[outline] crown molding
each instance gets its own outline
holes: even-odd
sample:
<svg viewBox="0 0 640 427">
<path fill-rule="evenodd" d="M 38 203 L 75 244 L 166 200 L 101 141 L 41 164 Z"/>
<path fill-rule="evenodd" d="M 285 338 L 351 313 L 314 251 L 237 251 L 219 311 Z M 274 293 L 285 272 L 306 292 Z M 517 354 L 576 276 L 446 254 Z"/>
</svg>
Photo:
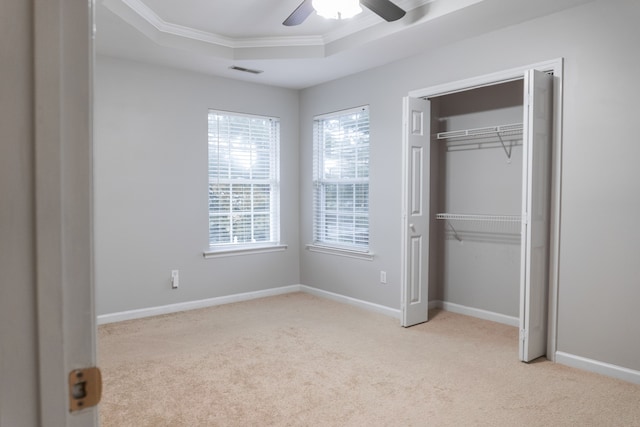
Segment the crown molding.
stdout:
<svg viewBox="0 0 640 427">
<path fill-rule="evenodd" d="M 118 15 L 118 10 L 109 6 L 114 3 L 118 2 L 127 6 L 156 29 L 160 32 L 233 49 L 242 48 L 279 47 L 302 46 L 320 46 L 326 44 L 327 40 L 322 36 L 286 37 L 275 37 L 245 38 L 239 39 L 227 37 L 221 35 L 192 28 L 165 21 L 141 0 L 105 0 L 104 4 Z"/>
<path fill-rule="evenodd" d="M 123 18 L 121 5 L 125 5 L 159 32 L 215 45 L 230 49 L 245 48 L 284 47 L 324 46 L 359 32 L 375 26 L 381 23 L 381 19 L 373 14 L 364 15 L 351 19 L 348 26 L 343 26 L 323 35 L 309 36 L 292 36 L 248 38 L 233 38 L 165 21 L 141 0 L 104 0 L 103 4 L 117 15 Z M 399 6 L 409 10 L 422 6 L 435 0 L 403 0 L 396 2 Z"/>
<path fill-rule="evenodd" d="M 168 47 L 176 47 L 228 59 L 283 59 L 322 58 L 392 34 L 427 22 L 457 10 L 463 9 L 486 0 L 394 0 L 397 5 L 408 11 L 404 20 L 388 23 L 373 13 L 362 14 L 349 20 L 348 25 L 342 25 L 322 35 L 234 38 L 169 22 L 162 18 L 142 0 L 102 0 L 102 4 L 113 13 L 158 44 Z"/>
</svg>

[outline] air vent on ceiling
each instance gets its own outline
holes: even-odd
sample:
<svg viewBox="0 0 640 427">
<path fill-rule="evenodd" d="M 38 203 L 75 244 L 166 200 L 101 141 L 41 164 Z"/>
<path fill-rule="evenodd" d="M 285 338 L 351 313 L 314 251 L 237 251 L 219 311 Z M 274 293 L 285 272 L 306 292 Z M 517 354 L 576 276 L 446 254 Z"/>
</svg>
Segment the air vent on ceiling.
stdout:
<svg viewBox="0 0 640 427">
<path fill-rule="evenodd" d="M 249 73 L 254 74 L 259 74 L 264 72 L 261 70 L 250 69 L 238 66 L 231 66 L 230 69 L 240 71 Z"/>
</svg>

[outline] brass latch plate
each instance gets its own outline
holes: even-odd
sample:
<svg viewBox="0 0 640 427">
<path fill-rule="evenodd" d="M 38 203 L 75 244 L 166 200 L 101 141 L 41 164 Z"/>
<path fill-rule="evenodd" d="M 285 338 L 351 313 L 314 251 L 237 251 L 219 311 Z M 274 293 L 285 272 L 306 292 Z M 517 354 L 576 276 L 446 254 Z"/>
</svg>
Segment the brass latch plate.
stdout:
<svg viewBox="0 0 640 427">
<path fill-rule="evenodd" d="M 90 368 L 73 370 L 69 374 L 69 409 L 71 413 L 79 410 L 97 405 L 101 399 L 102 387 L 102 379 L 100 370 L 95 366 Z"/>
</svg>

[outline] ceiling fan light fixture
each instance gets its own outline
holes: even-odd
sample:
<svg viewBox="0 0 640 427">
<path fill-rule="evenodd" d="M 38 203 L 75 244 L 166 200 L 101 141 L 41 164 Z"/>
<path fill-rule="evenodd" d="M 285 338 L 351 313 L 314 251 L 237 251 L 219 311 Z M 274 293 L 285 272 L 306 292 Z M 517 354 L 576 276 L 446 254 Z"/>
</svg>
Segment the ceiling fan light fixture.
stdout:
<svg viewBox="0 0 640 427">
<path fill-rule="evenodd" d="M 318 15 L 328 19 L 348 19 L 362 12 L 359 0 L 312 0 L 312 5 Z"/>
</svg>

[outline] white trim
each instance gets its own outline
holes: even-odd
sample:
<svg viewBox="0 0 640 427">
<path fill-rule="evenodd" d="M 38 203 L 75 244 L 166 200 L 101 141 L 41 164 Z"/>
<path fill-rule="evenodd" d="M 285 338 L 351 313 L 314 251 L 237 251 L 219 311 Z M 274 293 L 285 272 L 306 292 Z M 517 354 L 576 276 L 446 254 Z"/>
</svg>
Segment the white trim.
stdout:
<svg viewBox="0 0 640 427">
<path fill-rule="evenodd" d="M 285 244 L 278 244 L 276 245 L 269 245 L 254 247 L 227 248 L 215 250 L 204 251 L 203 255 L 205 259 L 233 256 L 253 254 L 264 253 L 277 252 L 286 250 L 289 247 Z"/>
<path fill-rule="evenodd" d="M 98 325 L 142 318 L 191 310 L 244 301 L 302 291 L 300 285 L 287 286 L 258 291 L 242 293 L 200 300 L 179 303 L 161 306 L 126 311 L 96 316 Z"/>
<path fill-rule="evenodd" d="M 309 251 L 352 258 L 366 260 L 371 261 L 374 259 L 374 255 L 372 252 L 364 251 L 360 251 L 343 248 L 332 247 L 321 245 L 311 244 L 307 244 L 306 247 Z"/>
<path fill-rule="evenodd" d="M 358 299 L 327 291 L 304 285 L 300 285 L 300 290 L 306 293 L 328 299 L 338 302 L 347 304 L 370 311 L 374 312 L 398 319 L 400 319 L 400 310 Z"/>
<path fill-rule="evenodd" d="M 34 82 L 35 87 L 33 101 L 35 138 L 34 155 L 35 182 L 33 187 L 35 208 L 36 297 L 38 358 L 39 395 L 32 400 L 39 406 L 40 426 L 90 427 L 99 425 L 97 407 L 88 407 L 72 414 L 69 410 L 68 381 L 73 369 L 96 366 L 96 343 L 94 306 L 92 169 L 93 77 L 93 1 L 37 0 L 32 3 L 33 16 Z"/>
<path fill-rule="evenodd" d="M 600 374 L 622 380 L 637 384 L 640 384 L 640 371 L 634 370 L 611 364 L 559 351 L 555 353 L 555 361 L 560 364 Z"/>
<path fill-rule="evenodd" d="M 429 308 L 440 308 L 446 311 L 483 319 L 511 326 L 518 327 L 519 325 L 519 318 L 485 310 L 439 300 L 430 301 Z"/>
<path fill-rule="evenodd" d="M 472 88 L 492 85 L 523 78 L 525 71 L 532 69 L 548 72 L 553 72 L 554 77 L 553 126 L 553 146 L 552 189 L 549 254 L 549 277 L 547 359 L 555 361 L 557 345 L 558 311 L 558 284 L 559 276 L 561 193 L 562 183 L 562 125 L 564 74 L 563 58 L 554 59 L 485 75 L 411 91 L 407 96 L 417 98 L 428 98 L 467 90 Z"/>
<path fill-rule="evenodd" d="M 297 46 L 320 46 L 325 44 L 325 39 L 321 36 L 271 37 L 258 38 L 236 39 L 205 31 L 199 30 L 189 27 L 165 21 L 148 6 L 139 0 L 121 0 L 121 2 L 127 6 L 159 32 L 173 35 L 229 48 L 266 47 Z"/>
<path fill-rule="evenodd" d="M 97 324 L 100 325 L 160 315 L 173 313 L 239 302 L 296 292 L 304 292 L 316 296 L 332 300 L 337 302 L 344 303 L 398 319 L 400 318 L 400 310 L 330 292 L 304 285 L 292 285 L 258 291 L 235 294 L 231 295 L 154 307 L 132 310 L 101 315 L 97 316 Z"/>
<path fill-rule="evenodd" d="M 408 96 L 415 98 L 427 98 L 451 94 L 485 86 L 489 86 L 499 84 L 524 78 L 524 73 L 528 70 L 533 69 L 546 72 L 553 71 L 555 76 L 557 70 L 559 74 L 561 74 L 563 59 L 558 57 L 557 59 L 546 61 L 510 69 L 466 79 L 433 86 L 426 88 L 410 91 Z"/>
</svg>

